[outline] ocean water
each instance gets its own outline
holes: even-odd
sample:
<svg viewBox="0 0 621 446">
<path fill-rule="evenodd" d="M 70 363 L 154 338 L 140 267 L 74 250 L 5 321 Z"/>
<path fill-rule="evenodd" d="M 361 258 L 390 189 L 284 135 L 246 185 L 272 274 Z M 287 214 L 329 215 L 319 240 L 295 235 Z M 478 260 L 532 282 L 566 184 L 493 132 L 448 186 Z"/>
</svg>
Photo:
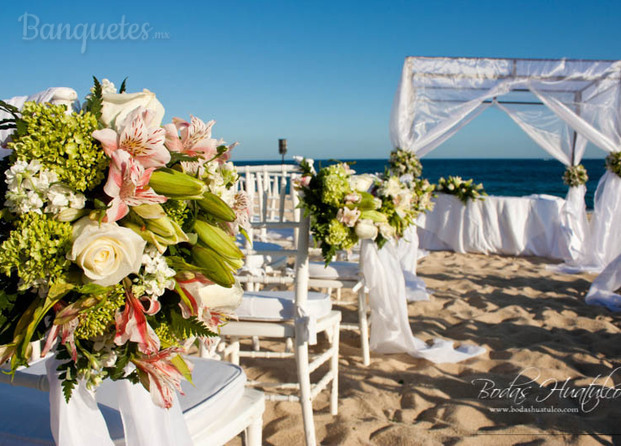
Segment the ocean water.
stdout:
<svg viewBox="0 0 621 446">
<path fill-rule="evenodd" d="M 564 198 L 567 192 L 567 186 L 563 184 L 562 178 L 565 168 L 561 163 L 555 160 L 531 159 L 422 159 L 423 177 L 434 183 L 441 177 L 454 176 L 460 176 L 465 179 L 473 178 L 476 183 L 483 183 L 484 189 L 489 195 L 506 196 L 522 196 L 534 194 L 546 194 L 558 196 Z M 593 208 L 593 197 L 599 180 L 605 171 L 604 159 L 586 159 L 581 162 L 587 170 L 588 176 L 586 201 L 588 210 Z M 387 165 L 387 159 L 366 159 L 352 160 L 340 160 L 353 163 L 352 168 L 358 173 L 371 173 L 382 172 Z M 235 161 L 240 165 L 280 164 L 280 161 Z M 315 160 L 315 165 L 326 165 L 335 162 L 327 160 Z"/>
</svg>

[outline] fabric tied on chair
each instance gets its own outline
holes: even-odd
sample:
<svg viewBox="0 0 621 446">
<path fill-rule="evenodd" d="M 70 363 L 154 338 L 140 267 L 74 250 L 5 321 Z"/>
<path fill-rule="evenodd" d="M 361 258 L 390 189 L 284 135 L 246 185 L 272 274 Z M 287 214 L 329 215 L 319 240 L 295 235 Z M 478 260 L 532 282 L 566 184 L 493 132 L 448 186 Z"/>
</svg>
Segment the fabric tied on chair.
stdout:
<svg viewBox="0 0 621 446">
<path fill-rule="evenodd" d="M 302 337 L 302 341 L 306 342 L 310 345 L 317 345 L 317 329 L 316 318 L 308 314 L 303 307 L 296 307 L 296 312 L 295 325 L 302 328 L 298 332 Z"/>
<path fill-rule="evenodd" d="M 402 270 L 396 245 L 390 242 L 385 244 L 379 251 L 375 243 L 365 240 L 361 250 L 363 272 L 369 291 L 369 299 L 371 310 L 370 325 L 371 323 L 370 344 L 371 350 L 380 353 L 407 353 L 418 358 L 423 358 L 435 363 L 456 363 L 476 356 L 485 353 L 485 349 L 479 346 L 471 345 L 462 345 L 457 348 L 453 348 L 453 341 L 439 339 L 435 339 L 433 345 L 429 345 L 425 342 L 413 336 L 409 325 L 404 274 Z"/>
<path fill-rule="evenodd" d="M 133 384 L 126 380 L 105 383 L 98 390 L 103 397 L 99 403 L 118 409 L 122 417 L 125 442 L 126 446 L 163 446 L 170 445 L 191 446 L 192 442 L 185 422 L 177 396 L 175 395 L 173 405 L 170 409 L 163 409 L 154 404 L 148 391 L 141 384 Z M 57 444 L 65 446 L 106 446 L 113 445 L 106 423 L 98 405 L 95 392 L 89 391 L 83 381 L 74 389 L 71 399 L 67 402 L 64 397 L 57 367 L 61 363 L 54 358 L 50 358 L 46 363 L 47 372 L 50 388 L 50 420 L 52 433 Z"/>
<path fill-rule="evenodd" d="M 406 290 L 406 297 L 408 302 L 421 301 L 429 301 L 432 294 L 427 288 L 423 280 L 416 275 L 419 241 L 416 226 L 411 225 L 405 230 L 402 238 L 397 243 L 396 248 L 405 282 Z"/>
</svg>

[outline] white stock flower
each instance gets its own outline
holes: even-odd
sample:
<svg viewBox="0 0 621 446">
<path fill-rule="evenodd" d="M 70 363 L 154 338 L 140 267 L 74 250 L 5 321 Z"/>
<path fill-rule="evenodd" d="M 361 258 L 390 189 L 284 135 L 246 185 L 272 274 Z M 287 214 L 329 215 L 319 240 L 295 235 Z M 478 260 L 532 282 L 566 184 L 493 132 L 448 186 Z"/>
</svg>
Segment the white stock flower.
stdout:
<svg viewBox="0 0 621 446">
<path fill-rule="evenodd" d="M 41 209 L 48 198 L 47 195 L 49 190 L 58 180 L 56 173 L 52 171 L 43 169 L 39 161 L 34 160 L 27 163 L 24 161 L 16 161 L 5 173 L 5 182 L 7 185 L 6 200 L 4 204 L 8 207 L 11 212 L 20 213 L 34 212 L 41 213 Z"/>
<path fill-rule="evenodd" d="M 148 123 L 148 127 L 160 127 L 165 111 L 163 106 L 157 99 L 155 94 L 145 88 L 142 92 L 134 93 L 104 93 L 102 96 L 102 111 L 100 121 L 104 126 L 116 129 L 118 125 L 122 123 L 128 115 L 138 107 L 144 107 L 150 110 L 154 113 L 152 121 Z"/>
<path fill-rule="evenodd" d="M 398 178 L 393 176 L 389 178 L 389 180 L 384 182 L 382 186 L 383 195 L 389 196 L 395 198 L 401 192 L 402 186 Z"/>
<path fill-rule="evenodd" d="M 137 273 L 140 269 L 142 257 L 146 242 L 132 230 L 120 226 L 115 223 L 99 223 L 84 217 L 73 225 L 73 244 L 71 252 L 67 254 L 68 259 L 74 261 L 83 271 L 87 281 L 103 286 L 109 286 L 117 283 L 131 273 Z"/>
<path fill-rule="evenodd" d="M 57 214 L 66 209 L 83 209 L 85 205 L 86 199 L 83 194 L 74 192 L 73 190 L 68 187 L 61 184 L 53 184 L 47 192 L 48 205 L 46 206 L 45 211 L 50 213 Z"/>
<path fill-rule="evenodd" d="M 369 219 L 362 219 L 357 222 L 355 228 L 355 232 L 357 236 L 361 239 L 375 239 L 378 233 L 378 229 L 375 225 L 373 221 Z"/>
<path fill-rule="evenodd" d="M 155 297 L 163 295 L 166 289 L 173 289 L 175 283 L 173 279 L 176 273 L 173 269 L 169 267 L 164 256 L 159 253 L 155 247 L 150 245 L 146 249 L 142 257 L 142 261 L 144 272 L 141 276 L 142 283 L 145 288 L 145 293 Z"/>
</svg>

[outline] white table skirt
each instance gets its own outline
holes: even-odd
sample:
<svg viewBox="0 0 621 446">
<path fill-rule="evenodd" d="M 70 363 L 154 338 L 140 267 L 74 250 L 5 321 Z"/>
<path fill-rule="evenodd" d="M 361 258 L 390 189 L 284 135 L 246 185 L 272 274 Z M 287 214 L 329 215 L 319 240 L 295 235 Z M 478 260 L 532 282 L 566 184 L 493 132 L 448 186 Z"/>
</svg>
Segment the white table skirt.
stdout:
<svg viewBox="0 0 621 446">
<path fill-rule="evenodd" d="M 423 216 L 418 220 L 420 247 L 429 250 L 450 250 L 461 253 L 470 252 L 562 258 L 562 243 L 560 231 L 561 221 L 561 213 L 565 200 L 550 195 L 535 195 L 524 197 L 487 196 L 484 200 L 470 201 L 465 205 L 455 197 L 445 194 L 438 194 L 433 211 Z"/>
</svg>

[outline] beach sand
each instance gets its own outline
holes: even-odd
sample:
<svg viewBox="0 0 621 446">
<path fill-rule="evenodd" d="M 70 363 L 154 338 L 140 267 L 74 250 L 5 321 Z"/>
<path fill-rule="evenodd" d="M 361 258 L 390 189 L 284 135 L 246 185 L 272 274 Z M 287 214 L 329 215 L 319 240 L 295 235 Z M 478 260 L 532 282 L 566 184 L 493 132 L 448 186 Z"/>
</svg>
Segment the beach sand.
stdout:
<svg viewBox="0 0 621 446">
<path fill-rule="evenodd" d="M 592 387 L 590 399 L 585 398 L 589 384 L 621 387 L 621 371 L 613 372 L 621 363 L 621 317 L 603 308 L 584 304 L 584 298 L 594 275 L 559 275 L 546 270 L 547 259 L 433 252 L 419 261 L 418 271 L 434 294 L 429 302 L 415 302 L 408 305 L 409 319 L 414 335 L 425 340 L 440 337 L 484 346 L 488 353 L 458 364 L 436 364 L 404 354 L 372 355 L 370 366 L 364 367 L 360 361 L 359 338 L 356 332 L 341 332 L 339 415 L 330 416 L 328 393 L 324 391 L 314 402 L 317 439 L 323 445 L 487 445 L 524 444 L 621 444 L 621 391 L 596 398 Z M 303 445 L 301 410 L 297 402 L 267 402 L 263 434 L 264 445 Z M 272 380 L 295 373 L 294 365 L 273 361 L 248 360 L 243 363 L 249 377 Z M 355 306 L 341 306 L 344 321 L 356 321 Z M 547 411 L 543 412 L 517 412 L 521 408 Z M 266 364 L 280 364 L 280 368 L 267 368 Z M 578 412 L 548 412 L 558 409 Z M 229 444 L 242 444 L 237 438 Z"/>
</svg>

